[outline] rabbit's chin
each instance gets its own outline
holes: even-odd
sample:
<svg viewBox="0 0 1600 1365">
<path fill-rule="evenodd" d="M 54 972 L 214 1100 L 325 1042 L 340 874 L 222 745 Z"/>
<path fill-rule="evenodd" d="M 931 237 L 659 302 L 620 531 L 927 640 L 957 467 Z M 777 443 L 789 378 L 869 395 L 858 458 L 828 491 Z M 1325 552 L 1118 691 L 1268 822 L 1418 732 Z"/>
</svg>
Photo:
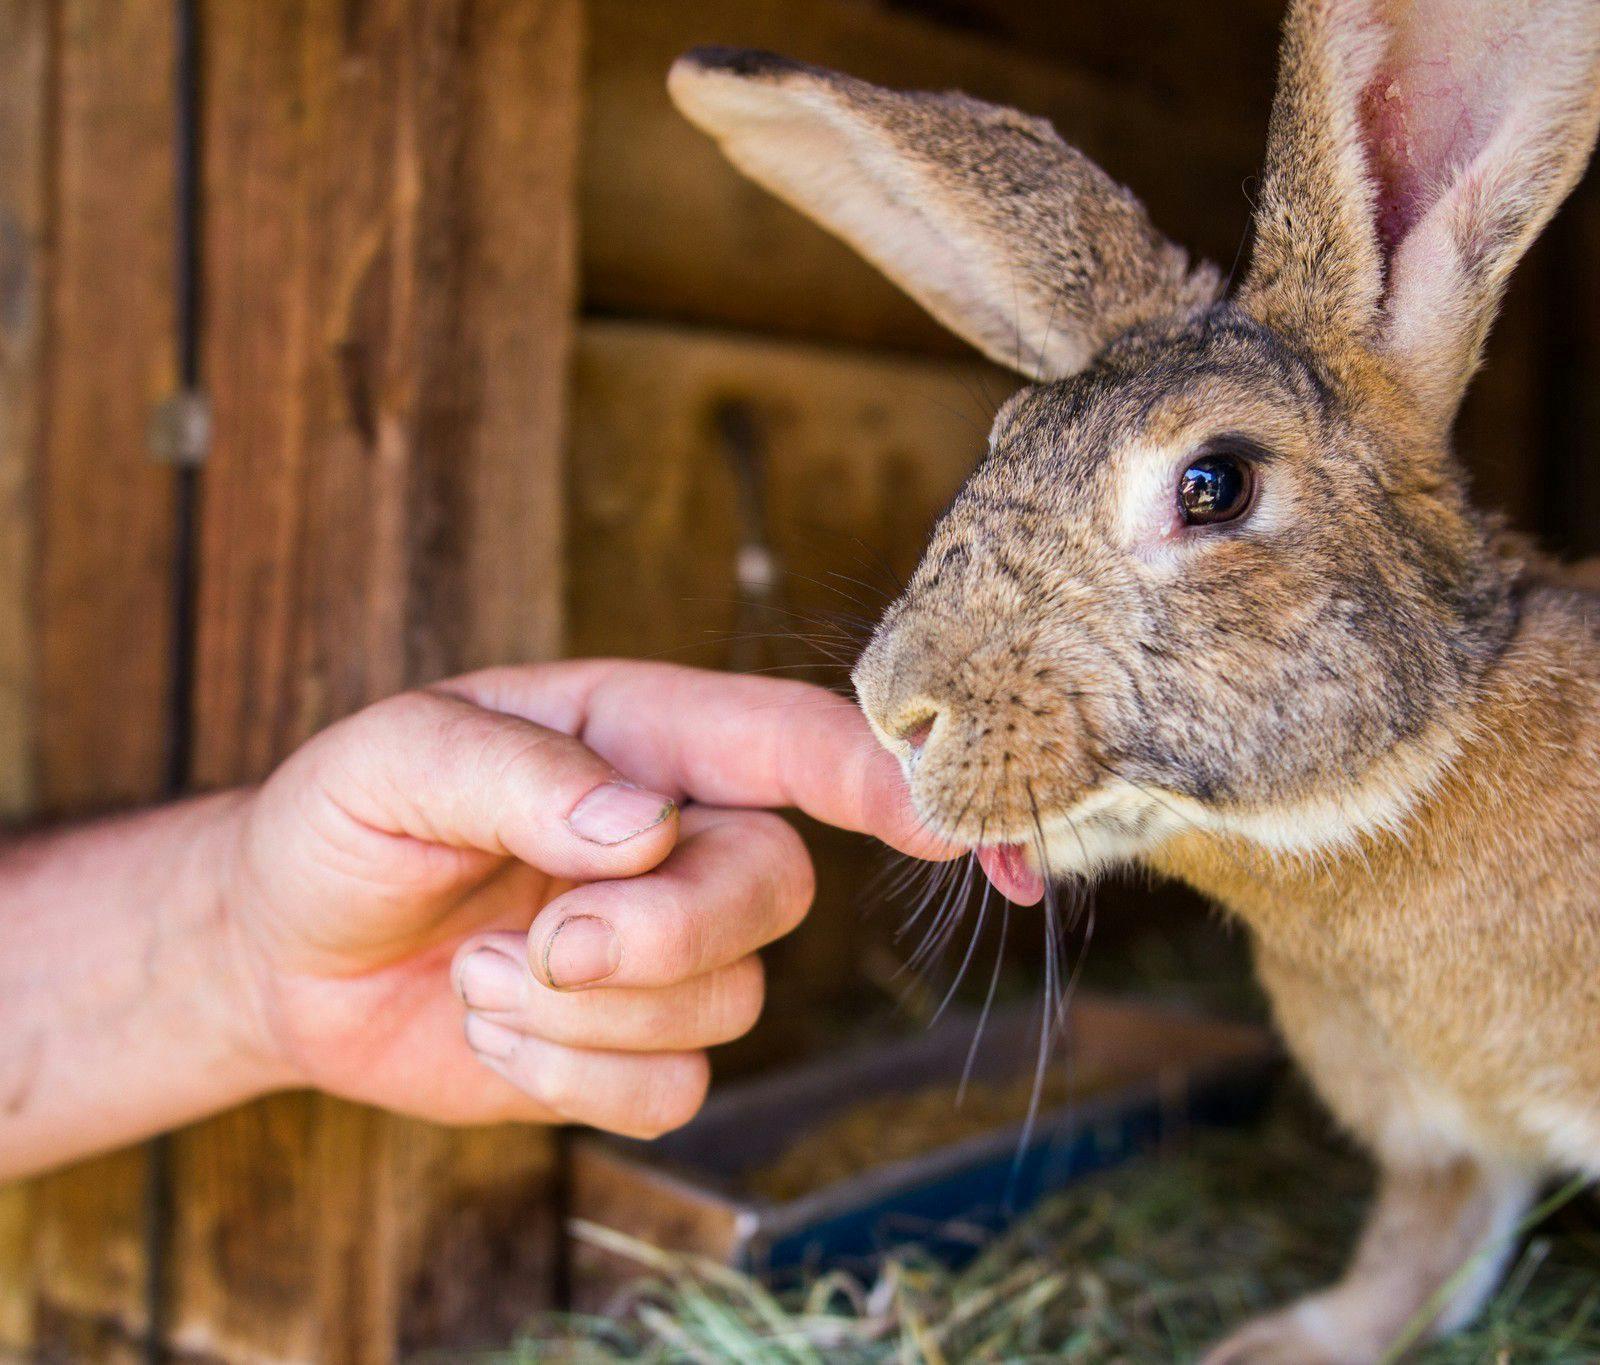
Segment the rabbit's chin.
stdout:
<svg viewBox="0 0 1600 1365">
<path fill-rule="evenodd" d="M 1119 866 L 1135 862 L 1173 836 L 1196 825 L 1194 804 L 1115 780 L 1093 791 L 1068 814 L 1042 820 L 1044 852 L 1052 875 L 1093 877 Z"/>
<path fill-rule="evenodd" d="M 1091 878 L 1118 865 L 1134 862 L 1173 835 L 1196 825 L 1193 813 L 1182 810 L 1177 802 L 1117 781 L 1093 791 L 1069 812 L 1058 814 L 1040 813 L 1038 833 L 1011 843 L 989 843 L 976 850 L 979 863 L 996 890 L 1016 904 L 1034 904 L 1043 897 L 1046 881 Z"/>
<path fill-rule="evenodd" d="M 999 891 L 1032 893 L 1033 884 L 1017 867 L 1044 881 L 1094 877 L 1118 866 L 1137 862 L 1177 836 L 1199 832 L 1240 839 L 1274 855 L 1309 855 L 1353 844 L 1370 833 L 1401 830 L 1414 807 L 1445 777 L 1462 737 L 1436 726 L 1427 733 L 1397 747 L 1356 780 L 1335 793 L 1253 807 L 1214 806 L 1187 796 L 1113 778 L 1089 792 L 1067 812 L 1040 812 L 1038 836 L 995 847 L 1010 850 L 1007 861 L 980 853 L 980 861 Z"/>
</svg>

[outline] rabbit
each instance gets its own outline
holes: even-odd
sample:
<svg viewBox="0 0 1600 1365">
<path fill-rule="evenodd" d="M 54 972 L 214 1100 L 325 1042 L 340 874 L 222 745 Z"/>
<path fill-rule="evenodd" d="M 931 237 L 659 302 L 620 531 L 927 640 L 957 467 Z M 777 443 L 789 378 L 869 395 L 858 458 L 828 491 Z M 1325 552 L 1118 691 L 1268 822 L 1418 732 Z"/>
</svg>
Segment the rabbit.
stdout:
<svg viewBox="0 0 1600 1365">
<path fill-rule="evenodd" d="M 1575 0 L 1290 0 L 1248 265 L 1236 286 L 1157 232 L 1139 201 L 1037 119 L 955 93 L 899 93 L 769 53 L 704 47 L 678 59 L 668 81 L 675 104 L 746 174 L 854 246 L 951 329 L 1028 383 L 997 412 L 987 452 L 936 527 L 916 573 L 882 617 L 852 676 L 872 731 L 901 760 L 917 809 L 1019 903 L 1038 900 L 1048 879 L 1082 878 L 1131 862 L 1189 882 L 1243 923 L 1281 1035 L 1336 1118 L 1379 1163 L 1378 1192 L 1346 1275 L 1331 1288 L 1244 1326 L 1207 1355 L 1208 1362 L 1376 1362 L 1419 1322 L 1441 1335 L 1469 1321 L 1496 1283 L 1515 1232 L 1541 1184 L 1564 1172 L 1600 1176 L 1600 605 L 1594 576 L 1567 572 L 1507 536 L 1470 502 L 1450 430 L 1512 268 L 1584 171 L 1600 121 L 1600 2 Z"/>
</svg>

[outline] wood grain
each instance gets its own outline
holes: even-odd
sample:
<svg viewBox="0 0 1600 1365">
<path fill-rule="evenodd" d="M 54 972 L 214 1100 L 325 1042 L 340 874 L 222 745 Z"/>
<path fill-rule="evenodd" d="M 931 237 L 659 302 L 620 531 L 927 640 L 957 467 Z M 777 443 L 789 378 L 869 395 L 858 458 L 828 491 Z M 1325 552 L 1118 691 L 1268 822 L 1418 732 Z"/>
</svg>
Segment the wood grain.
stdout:
<svg viewBox="0 0 1600 1365">
<path fill-rule="evenodd" d="M 591 309 L 617 314 L 715 323 L 779 334 L 959 353 L 959 346 L 847 248 L 740 176 L 670 105 L 663 80 L 673 58 L 695 43 L 713 42 L 769 48 L 897 87 L 960 89 L 1053 118 L 1059 131 L 1143 196 L 1163 230 L 1229 267 L 1242 238 L 1248 207 L 1242 184 L 1260 164 L 1265 110 L 1249 111 L 1222 97 L 1207 104 L 1203 117 L 1148 94 L 984 39 L 848 0 L 711 0 L 693 5 L 641 4 L 634 0 L 592 0 L 588 106 L 581 174 L 584 298 Z"/>
<path fill-rule="evenodd" d="M 270 6 L 205 0 L 206 373 L 217 399 L 218 447 L 204 478 L 196 778 L 203 785 L 252 780 L 321 724 L 391 690 L 477 663 L 548 656 L 567 648 L 841 675 L 802 633 L 831 637 L 833 613 L 874 616 L 880 594 L 916 560 L 928 524 L 981 450 L 990 408 L 1009 388 L 846 249 L 737 176 L 665 100 L 669 60 L 699 40 L 763 45 L 901 86 L 958 87 L 1042 113 L 1146 197 L 1162 226 L 1228 264 L 1247 215 L 1241 185 L 1260 159 L 1260 27 L 1276 0 L 1250 0 L 1244 46 L 1167 0 L 1053 12 L 1015 0 L 915 0 L 920 16 L 854 0 L 714 0 L 692 5 L 587 0 L 588 58 L 581 54 L 579 0 L 289 0 Z M 173 474 L 147 456 L 150 408 L 173 389 L 171 7 L 167 0 L 12 0 L 0 16 L 0 816 L 75 813 L 157 796 L 169 734 Z M 453 1134 L 324 1100 L 292 1096 L 201 1126 L 178 1144 L 177 1343 L 192 1360 L 365 1362 L 504 1339 L 549 1294 L 556 1241 L 553 1143 L 536 1131 Z M 1489 502 L 1592 550 L 1600 204 L 1594 174 L 1519 280 L 1460 437 Z M 133 1359 L 144 1322 L 143 1155 L 135 1150 L 0 1193 L 0 1352 L 72 1361 Z M 760 1032 L 718 1063 L 723 1073 L 815 1047 L 840 1020 L 885 1000 L 886 923 L 857 914 L 877 861 L 864 842 L 810 829 L 821 865 L 820 911 L 772 956 L 773 1005 Z M 576 357 L 570 463 L 563 458 L 577 257 L 588 307 Z M 760 605 L 739 575 L 753 536 L 781 571 Z"/>
<path fill-rule="evenodd" d="M 163 0 L 68 0 L 58 5 L 19 5 L 5 10 L 7 165 L 3 296 L 6 390 L 0 397 L 0 571 L 8 594 L 0 611 L 0 687 L 3 697 L 7 811 L 59 815 L 153 799 L 162 788 L 168 739 L 173 472 L 151 460 L 146 439 L 150 413 L 174 386 L 171 225 L 172 161 L 170 6 Z M 13 1212 L 8 1240 L 25 1243 L 34 1286 L 27 1324 L 35 1353 L 81 1359 L 127 1347 L 144 1325 L 143 1152 L 134 1149 L 35 1181 L 25 1221 Z"/>
<path fill-rule="evenodd" d="M 172 470 L 151 458 L 148 433 L 152 412 L 175 389 L 171 5 L 162 0 L 73 0 L 58 7 L 59 41 L 49 312 L 48 402 L 39 488 L 41 531 L 36 607 L 43 626 L 40 665 L 40 797 L 44 813 L 69 813 L 151 799 L 161 789 L 168 741 L 174 483 Z"/>
<path fill-rule="evenodd" d="M 42 0 L 0 7 L 0 174 L 0 817 L 13 818 L 31 813 L 36 800 L 37 624 L 33 599 L 33 572 L 37 542 L 35 505 L 44 413 L 45 304 L 51 114 L 54 89 L 48 5 Z"/>
<path fill-rule="evenodd" d="M 573 652 L 682 655 L 718 667 L 733 661 L 735 643 L 726 638 L 738 618 L 737 554 L 743 531 L 735 466 L 721 424 L 730 407 L 742 409 L 761 453 L 766 507 L 763 530 L 781 567 L 783 606 L 814 613 L 861 610 L 870 618 L 897 576 L 914 568 L 934 517 L 983 453 L 993 407 L 1018 385 L 985 363 L 915 358 L 775 340 L 727 332 L 591 319 L 581 328 L 574 367 L 569 616 Z M 868 588 L 831 576 L 834 570 L 879 581 Z"/>
<path fill-rule="evenodd" d="M 44 252 L 46 247 L 49 114 L 52 96 L 48 12 L 44 0 L 0 8 L 0 144 L 7 152 L 0 160 L 0 816 L 12 820 L 30 813 L 36 794 L 37 659 L 32 574 L 36 541 L 34 499 L 42 418 Z M 0 1187 L 0 1357 L 28 1349 L 34 1337 L 33 1186 L 19 1182 Z"/>
<path fill-rule="evenodd" d="M 920 556 L 930 525 L 983 451 L 992 408 L 1015 387 L 1004 374 L 980 362 L 917 358 L 658 325 L 590 320 L 579 335 L 574 381 L 568 612 L 573 652 L 654 656 L 713 667 L 777 668 L 829 685 L 841 685 L 860 629 L 837 613 L 870 622 Z M 806 1052 L 850 1019 L 892 1004 L 883 964 L 898 961 L 886 943 L 896 923 L 881 907 L 863 918 L 884 855 L 867 841 L 805 824 L 819 867 L 818 907 L 802 929 L 768 954 L 769 1007 L 755 1035 L 717 1057 L 719 1075 Z M 752 531 L 776 564 L 776 590 L 764 611 L 740 605 L 740 547 L 752 544 Z M 741 506 L 739 455 L 728 436 L 728 413 L 738 413 L 761 471 L 762 505 L 755 528 Z"/>
<path fill-rule="evenodd" d="M 208 380 L 214 396 L 215 446 L 203 486 L 194 776 L 202 786 L 255 779 L 315 729 L 377 697 L 474 663 L 550 655 L 560 642 L 563 402 L 574 271 L 571 177 L 576 139 L 579 18 L 575 0 L 479 4 L 385 0 L 341 9 L 311 2 L 243 7 L 216 1 L 206 8 Z M 214 1120 L 178 1140 L 174 1281 L 177 1344 L 229 1360 L 390 1361 L 401 1345 L 455 1346 L 549 1300 L 552 1139 L 538 1132 L 458 1137 L 319 1097 L 287 1096 Z M 443 1265 L 492 1271 L 458 1285 L 439 1280 L 440 1247 L 455 1248 Z M 507 1228 L 494 1209 L 545 1210 Z"/>
</svg>

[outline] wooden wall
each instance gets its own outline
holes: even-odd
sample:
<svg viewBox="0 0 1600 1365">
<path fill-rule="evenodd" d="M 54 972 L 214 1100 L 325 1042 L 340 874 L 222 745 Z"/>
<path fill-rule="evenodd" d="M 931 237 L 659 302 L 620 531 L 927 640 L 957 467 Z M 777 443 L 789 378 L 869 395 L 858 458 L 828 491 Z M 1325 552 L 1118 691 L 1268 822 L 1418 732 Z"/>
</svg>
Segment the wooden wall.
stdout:
<svg viewBox="0 0 1600 1365">
<path fill-rule="evenodd" d="M 176 743 L 189 752 L 185 782 L 202 787 L 252 780 L 328 720 L 401 687 L 490 661 L 552 657 L 562 645 L 565 407 L 576 292 L 576 162 L 583 25 L 577 2 L 199 4 L 201 382 L 213 408 L 213 440 L 192 500 L 181 472 L 152 451 L 151 421 L 180 385 L 175 6 L 170 0 L 44 0 L 6 8 L 1 44 L 4 445 L 0 452 L 0 679 L 7 809 L 62 816 L 161 796 Z M 315 1097 L 287 1096 L 180 1134 L 167 1154 L 175 1196 L 153 1268 L 147 1151 L 128 1152 L 0 1194 L 0 1346 L 48 1359 L 128 1358 L 141 1349 L 154 1293 L 177 1353 L 199 1360 L 392 1360 L 403 1341 L 443 1342 L 464 1329 L 502 1333 L 549 1297 L 555 1248 L 553 1136 L 534 1130 L 454 1136 Z M 522 1257 L 480 1265 L 487 1242 L 524 1244 Z M 187 582 L 195 595 L 191 619 L 173 620 Z"/>
<path fill-rule="evenodd" d="M 164 785 L 172 685 L 170 593 L 174 540 L 172 471 L 151 460 L 146 437 L 152 409 L 176 387 L 172 234 L 171 43 L 166 5 L 42 0 L 6 7 L 3 63 L 5 195 L 0 228 L 5 426 L 5 573 L 0 589 L 5 688 L 5 793 L 11 813 L 66 814 L 154 798 Z M 9 1239 L 0 1241 L 0 1324 L 13 1340 L 45 1342 L 62 1358 L 99 1355 L 108 1318 L 137 1319 L 143 1304 L 143 1237 L 137 1212 L 146 1174 L 143 1150 L 112 1155 L 1 1195 L 13 1208 Z"/>
<path fill-rule="evenodd" d="M 1236 0 L 1228 25 L 1179 0 L 1041 6 L 1021 0 L 306 0 L 198 2 L 199 256 L 180 260 L 174 0 L 16 0 L 0 9 L 0 810 L 13 817 L 67 816 L 156 798 L 172 785 L 248 782 L 329 719 L 399 687 L 484 662 L 603 651 L 839 677 L 837 613 L 868 618 L 981 448 L 1007 377 L 973 358 L 838 243 L 735 175 L 667 103 L 661 77 L 674 54 L 701 40 L 765 46 L 903 86 L 959 87 L 1038 112 L 1145 195 L 1162 226 L 1227 265 L 1237 257 L 1265 123 L 1278 0 Z M 166 1346 L 188 1361 L 392 1361 L 413 1350 L 503 1339 L 559 1285 L 558 1147 L 540 1131 L 450 1134 L 318 1097 L 288 1096 L 196 1126 L 158 1156 L 174 1200 L 152 1225 L 149 1154 L 141 1148 L 0 1192 L 0 1356 L 66 1360 L 138 1358 L 156 1305 Z M 1600 345 L 1600 193 L 1593 179 L 1519 280 L 1461 435 L 1485 498 L 1570 548 L 1600 548 L 1589 480 L 1600 424 L 1585 366 Z M 746 1066 L 825 1041 L 847 1009 L 886 1000 L 887 919 L 859 914 L 876 858 L 858 842 L 809 830 L 823 867 L 819 912 L 774 954 L 770 1021 L 732 1059 Z M 192 476 L 153 455 L 150 422 L 183 379 L 179 274 L 192 265 L 201 295 L 198 377 L 214 413 L 210 455 Z"/>
</svg>

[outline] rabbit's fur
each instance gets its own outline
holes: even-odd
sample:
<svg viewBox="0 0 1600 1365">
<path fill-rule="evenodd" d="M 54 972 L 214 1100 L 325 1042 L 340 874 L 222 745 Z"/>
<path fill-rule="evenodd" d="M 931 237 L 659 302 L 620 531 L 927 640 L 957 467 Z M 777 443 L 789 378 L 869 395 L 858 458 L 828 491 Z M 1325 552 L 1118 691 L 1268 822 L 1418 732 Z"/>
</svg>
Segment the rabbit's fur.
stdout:
<svg viewBox="0 0 1600 1365">
<path fill-rule="evenodd" d="M 1211 1353 L 1211 1361 L 1372 1362 L 1422 1313 L 1442 1332 L 1468 1319 L 1494 1284 L 1502 1252 L 1472 1255 L 1513 1229 L 1541 1180 L 1560 1170 L 1600 1174 L 1600 601 L 1572 575 L 1512 543 L 1469 504 L 1449 430 L 1511 268 L 1584 170 L 1600 120 L 1600 4 L 1595 0 L 1292 0 L 1248 274 L 1234 293 L 1155 232 L 1138 203 L 1038 121 L 956 95 L 899 94 L 766 54 L 701 49 L 673 68 L 673 96 L 743 170 L 854 244 L 952 328 L 1033 381 L 998 413 L 988 453 L 939 525 L 907 590 L 885 615 L 854 676 L 863 707 L 883 742 L 903 759 L 919 810 L 953 840 L 1022 846 L 1047 875 L 1085 875 L 1110 862 L 1138 861 L 1190 882 L 1244 920 L 1283 1033 L 1331 1108 L 1382 1164 L 1381 1193 L 1349 1274 L 1333 1289 L 1249 1326 Z M 1174 486 L 1195 452 L 1220 439 L 1248 453 L 1258 484 L 1250 512 L 1219 527 L 1182 525 Z"/>
</svg>

